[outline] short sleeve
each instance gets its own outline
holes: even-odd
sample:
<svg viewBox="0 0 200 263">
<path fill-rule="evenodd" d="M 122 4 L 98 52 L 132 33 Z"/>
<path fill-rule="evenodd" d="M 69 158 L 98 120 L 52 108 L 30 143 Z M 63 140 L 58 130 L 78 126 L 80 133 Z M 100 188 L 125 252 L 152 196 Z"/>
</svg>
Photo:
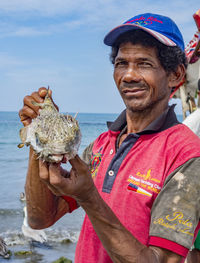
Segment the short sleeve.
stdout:
<svg viewBox="0 0 200 263">
<path fill-rule="evenodd" d="M 154 202 L 151 212 L 150 234 L 149 245 L 159 246 L 172 251 L 183 256 L 186 256 L 194 241 L 194 238 L 199 228 L 200 208 L 200 157 L 196 158 L 193 158 L 177 169 L 170 175 L 167 178 L 161 191 Z"/>
<path fill-rule="evenodd" d="M 67 196 L 62 196 L 63 199 L 68 203 L 69 207 L 69 213 L 73 212 L 73 211 L 79 207 L 78 203 L 77 202 L 74 198 Z"/>
<path fill-rule="evenodd" d="M 81 158 L 90 168 L 91 162 L 92 150 L 94 143 L 95 142 L 93 142 L 89 144 L 85 149 L 82 154 Z"/>
</svg>

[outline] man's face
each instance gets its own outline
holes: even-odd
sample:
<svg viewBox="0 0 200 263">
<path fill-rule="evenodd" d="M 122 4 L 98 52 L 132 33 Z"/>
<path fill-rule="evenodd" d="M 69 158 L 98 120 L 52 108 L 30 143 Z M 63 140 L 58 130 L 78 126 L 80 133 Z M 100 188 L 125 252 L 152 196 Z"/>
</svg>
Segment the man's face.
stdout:
<svg viewBox="0 0 200 263">
<path fill-rule="evenodd" d="M 139 44 L 134 45 L 131 43 L 123 43 L 120 47 L 117 55 L 115 59 L 114 68 L 114 79 L 118 89 L 127 108 L 132 111 L 141 111 L 152 108 L 161 101 L 165 100 L 167 106 L 167 104 L 171 90 L 169 86 L 169 78 L 167 74 L 161 65 L 157 57 L 156 50 L 153 48 L 143 46 Z"/>
</svg>

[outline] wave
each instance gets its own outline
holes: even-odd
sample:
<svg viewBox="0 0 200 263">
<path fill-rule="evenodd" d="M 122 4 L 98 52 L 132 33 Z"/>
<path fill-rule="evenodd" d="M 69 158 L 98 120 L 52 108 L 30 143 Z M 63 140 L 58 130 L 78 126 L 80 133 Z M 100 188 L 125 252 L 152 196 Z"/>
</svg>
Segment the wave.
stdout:
<svg viewBox="0 0 200 263">
<path fill-rule="evenodd" d="M 105 125 L 106 127 L 106 123 L 105 121 L 99 122 L 95 122 L 93 121 L 89 122 L 85 122 L 79 121 L 79 125 L 94 125 L 92 126 L 99 125 Z M 17 122 L 13 121 L 0 121 L 0 125 L 5 124 L 10 124 L 8 125 L 13 124 L 14 124 L 14 125 L 16 128 L 17 132 L 18 131 L 17 129 L 19 129 L 23 127 L 19 126 Z"/>
<path fill-rule="evenodd" d="M 59 243 L 64 244 L 71 243 L 75 243 L 77 242 L 79 237 L 80 231 L 71 231 L 60 229 L 51 228 L 44 231 L 47 237 L 47 244 Z M 9 230 L 5 232 L 2 232 L 1 235 L 2 239 L 3 238 L 7 245 L 8 246 L 22 245 L 26 245 L 29 244 L 30 240 L 30 239 L 25 238 L 21 230 Z"/>
<path fill-rule="evenodd" d="M 6 123 L 11 124 L 9 123 L 13 124 L 12 123 L 14 124 L 21 125 L 20 121 L 18 120 L 0 120 L 0 124 L 8 124 Z"/>
<path fill-rule="evenodd" d="M 21 209 L 0 209 L 0 216 L 4 215 L 7 216 L 21 215 L 23 213 Z"/>
<path fill-rule="evenodd" d="M 24 236 L 22 232 L 21 227 L 23 223 L 23 209 L 0 209 L 0 222 L 1 222 L 6 225 L 2 225 L 2 229 L 0 235 L 5 241 L 8 246 L 21 245 L 25 245 L 29 243 L 31 239 L 28 239 Z M 45 233 L 47 237 L 47 243 L 49 244 L 58 243 L 63 244 L 72 243 L 76 243 L 78 240 L 80 232 L 80 226 L 76 225 L 68 226 L 67 230 L 64 225 L 58 226 L 55 225 L 53 226 L 43 230 Z"/>
<path fill-rule="evenodd" d="M 82 126 L 82 125 L 85 126 L 85 125 L 90 126 L 106 126 L 106 123 L 104 122 L 80 122 L 79 125 Z"/>
<path fill-rule="evenodd" d="M 5 158 L 7 159 L 0 158 L 0 161 L 3 166 L 4 163 L 8 164 L 6 163 L 12 163 L 16 164 L 14 163 L 20 163 L 20 165 L 21 163 L 20 168 L 22 168 L 22 163 L 23 165 L 24 163 L 24 167 L 27 167 L 27 165 L 29 158 L 28 156 L 23 157 L 23 159 L 21 158 L 9 158 L 8 156 L 8 159 L 6 155 Z"/>
<path fill-rule="evenodd" d="M 18 142 L 14 141 L 16 142 L 8 141 L 7 143 L 4 139 L 4 141 L 0 141 L 0 145 L 15 145 L 17 149 L 17 145 L 19 144 L 20 140 Z"/>
</svg>

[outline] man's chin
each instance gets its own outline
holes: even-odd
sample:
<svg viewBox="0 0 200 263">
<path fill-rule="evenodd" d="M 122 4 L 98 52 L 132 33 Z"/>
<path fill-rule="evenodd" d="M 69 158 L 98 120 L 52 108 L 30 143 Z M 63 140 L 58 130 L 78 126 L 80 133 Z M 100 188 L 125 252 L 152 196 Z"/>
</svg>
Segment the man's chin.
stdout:
<svg viewBox="0 0 200 263">
<path fill-rule="evenodd" d="M 144 103 L 146 104 L 136 104 L 132 105 L 126 104 L 126 108 L 132 112 L 142 112 L 147 110 L 148 112 L 152 107 L 154 105 L 150 104 Z"/>
</svg>

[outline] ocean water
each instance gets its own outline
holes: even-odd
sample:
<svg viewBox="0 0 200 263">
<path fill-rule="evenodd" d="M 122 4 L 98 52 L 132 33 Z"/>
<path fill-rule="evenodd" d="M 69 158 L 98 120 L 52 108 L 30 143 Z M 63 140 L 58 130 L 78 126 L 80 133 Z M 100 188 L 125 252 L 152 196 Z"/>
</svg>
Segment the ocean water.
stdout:
<svg viewBox="0 0 200 263">
<path fill-rule="evenodd" d="M 84 211 L 80 208 L 70 214 L 66 215 L 53 226 L 45 230 L 48 240 L 49 247 L 34 247 L 34 252 L 31 256 L 25 257 L 19 257 L 14 255 L 15 252 L 22 250 L 30 250 L 30 244 L 28 240 L 24 238 L 21 229 L 23 222 L 23 208 L 26 204 L 20 201 L 20 193 L 24 191 L 24 187 L 28 161 L 28 156 L 29 148 L 26 146 L 20 149 L 16 146 L 20 143 L 19 130 L 22 126 L 19 120 L 18 113 L 16 112 L 0 112 L 0 236 L 3 237 L 9 249 L 12 253 L 11 259 L 7 260 L 0 257 L 0 262 L 37 262 L 50 263 L 62 256 L 65 256 L 73 261 L 74 257 L 75 249 L 84 215 Z M 80 155 L 84 148 L 91 142 L 101 133 L 107 130 L 106 121 L 113 121 L 118 116 L 115 114 L 90 114 L 80 113 L 77 118 L 79 122 L 82 134 L 82 140 L 79 152 Z M 70 242 L 64 243 L 67 238 Z"/>
<path fill-rule="evenodd" d="M 19 130 L 22 126 L 19 120 L 17 112 L 0 112 L 0 236 L 3 237 L 9 249 L 12 253 L 11 259 L 7 260 L 0 257 L 0 262 L 9 262 L 14 263 L 18 262 L 35 263 L 39 262 L 46 263 L 50 263 L 62 256 L 69 258 L 73 261 L 74 259 L 75 248 L 84 216 L 84 211 L 80 208 L 70 214 L 66 215 L 53 226 L 45 230 L 48 240 L 49 246 L 43 246 L 31 248 L 33 252 L 32 256 L 20 257 L 13 254 L 16 252 L 22 250 L 30 250 L 30 243 L 23 235 L 21 229 L 23 222 L 23 208 L 26 204 L 20 201 L 20 193 L 24 191 L 24 187 L 28 161 L 28 147 L 24 147 L 20 150 L 17 146 L 20 141 L 19 134 Z M 79 152 L 80 155 L 84 148 L 98 136 L 98 135 L 107 130 L 106 121 L 112 121 L 116 119 L 117 114 L 90 114 L 80 113 L 77 118 L 79 122 L 82 134 L 82 141 Z M 182 116 L 178 116 L 179 121 L 182 121 Z M 70 242 L 64 242 L 67 238 Z"/>
</svg>

